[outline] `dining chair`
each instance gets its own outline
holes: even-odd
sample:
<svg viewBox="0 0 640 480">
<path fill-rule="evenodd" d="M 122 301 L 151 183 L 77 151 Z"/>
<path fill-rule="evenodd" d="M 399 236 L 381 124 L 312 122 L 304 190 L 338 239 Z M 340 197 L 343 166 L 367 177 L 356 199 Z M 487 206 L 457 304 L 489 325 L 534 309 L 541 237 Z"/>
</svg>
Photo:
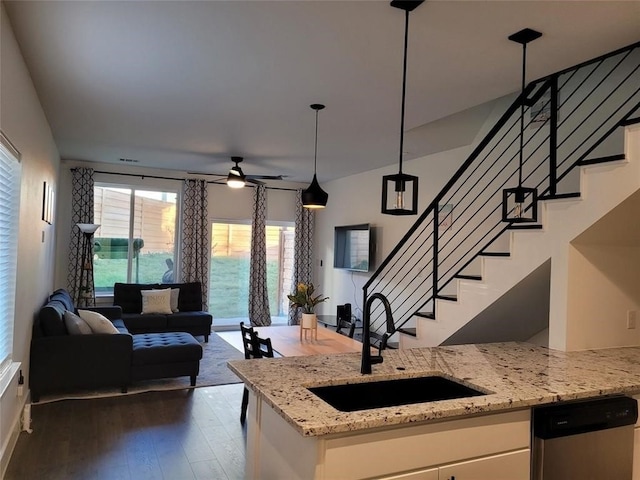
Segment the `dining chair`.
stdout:
<svg viewBox="0 0 640 480">
<path fill-rule="evenodd" d="M 336 332 L 347 336 L 353 339 L 355 330 L 355 319 L 352 315 L 351 310 L 351 303 L 347 303 L 343 305 L 337 305 L 337 313 L 336 317 L 337 319 Z M 343 328 L 347 330 L 347 333 L 342 331 Z"/>
<path fill-rule="evenodd" d="M 245 357 L 247 359 L 274 358 L 274 353 L 270 338 L 261 338 L 254 330 L 252 326 L 246 327 L 242 321 L 240 325 L 243 342 Z M 245 422 L 248 404 L 249 394 L 247 387 L 245 385 L 242 399 L 240 421 L 243 426 Z"/>
<path fill-rule="evenodd" d="M 340 334 L 346 335 L 350 338 L 354 338 L 355 328 L 356 328 L 355 321 L 352 321 L 338 317 L 337 322 L 336 332 Z M 346 332 L 342 330 L 346 328 Z"/>
</svg>

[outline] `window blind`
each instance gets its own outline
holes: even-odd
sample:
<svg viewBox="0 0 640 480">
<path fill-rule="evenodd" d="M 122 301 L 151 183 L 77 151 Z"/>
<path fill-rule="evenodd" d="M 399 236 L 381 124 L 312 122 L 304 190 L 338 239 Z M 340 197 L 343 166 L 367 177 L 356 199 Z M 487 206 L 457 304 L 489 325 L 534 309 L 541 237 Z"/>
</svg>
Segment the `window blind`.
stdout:
<svg viewBox="0 0 640 480">
<path fill-rule="evenodd" d="M 21 176 L 21 168 L 18 151 L 11 144 L 5 136 L 0 131 L 0 276 L 1 280 L 0 285 L 0 334 L 0 375 L 10 366 L 12 359 L 13 333 L 15 309 L 17 265 L 18 228 Z"/>
</svg>

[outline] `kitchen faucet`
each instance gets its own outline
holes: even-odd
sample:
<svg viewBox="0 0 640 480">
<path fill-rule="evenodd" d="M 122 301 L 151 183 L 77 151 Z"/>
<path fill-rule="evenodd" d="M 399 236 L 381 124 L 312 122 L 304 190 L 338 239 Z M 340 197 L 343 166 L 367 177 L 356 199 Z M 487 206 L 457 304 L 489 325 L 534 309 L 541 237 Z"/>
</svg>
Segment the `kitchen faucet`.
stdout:
<svg viewBox="0 0 640 480">
<path fill-rule="evenodd" d="M 363 318 L 363 342 L 361 366 L 361 374 L 372 374 L 372 364 L 383 363 L 382 351 L 386 346 L 388 338 L 393 332 L 393 321 L 390 304 L 386 297 L 380 293 L 374 293 L 366 300 Z M 378 347 L 379 351 L 378 355 L 371 356 L 371 346 L 370 335 L 371 337 L 370 321 L 371 305 L 376 298 L 381 301 L 385 310 L 386 320 L 386 333 L 383 334 Z"/>
</svg>

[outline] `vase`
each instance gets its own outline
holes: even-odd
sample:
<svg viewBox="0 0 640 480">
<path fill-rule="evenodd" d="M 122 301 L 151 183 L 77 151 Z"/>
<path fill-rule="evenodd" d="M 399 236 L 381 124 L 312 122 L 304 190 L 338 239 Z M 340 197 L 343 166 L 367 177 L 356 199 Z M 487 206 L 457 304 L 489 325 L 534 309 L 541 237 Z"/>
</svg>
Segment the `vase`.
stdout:
<svg viewBox="0 0 640 480">
<path fill-rule="evenodd" d="M 313 329 L 317 328 L 317 317 L 315 313 L 309 313 L 311 314 L 303 313 L 302 315 L 301 324 L 303 329 Z"/>
</svg>

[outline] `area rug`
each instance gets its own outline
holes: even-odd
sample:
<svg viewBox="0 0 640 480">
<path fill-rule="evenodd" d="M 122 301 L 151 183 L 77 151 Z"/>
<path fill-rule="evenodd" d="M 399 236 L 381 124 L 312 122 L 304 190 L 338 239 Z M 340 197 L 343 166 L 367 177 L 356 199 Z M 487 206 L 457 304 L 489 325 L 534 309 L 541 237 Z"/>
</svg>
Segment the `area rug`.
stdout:
<svg viewBox="0 0 640 480">
<path fill-rule="evenodd" d="M 201 341 L 203 348 L 203 357 L 200 363 L 200 372 L 197 378 L 196 387 L 191 387 L 189 377 L 183 377 L 143 381 L 136 382 L 130 386 L 127 393 L 122 393 L 119 388 L 109 388 L 81 391 L 70 393 L 42 395 L 40 401 L 36 405 L 62 400 L 77 399 L 84 399 L 121 396 L 153 391 L 187 389 L 236 383 L 240 383 L 240 379 L 227 367 L 227 361 L 244 359 L 244 354 L 235 348 L 216 334 L 212 333 L 207 344 Z"/>
</svg>

